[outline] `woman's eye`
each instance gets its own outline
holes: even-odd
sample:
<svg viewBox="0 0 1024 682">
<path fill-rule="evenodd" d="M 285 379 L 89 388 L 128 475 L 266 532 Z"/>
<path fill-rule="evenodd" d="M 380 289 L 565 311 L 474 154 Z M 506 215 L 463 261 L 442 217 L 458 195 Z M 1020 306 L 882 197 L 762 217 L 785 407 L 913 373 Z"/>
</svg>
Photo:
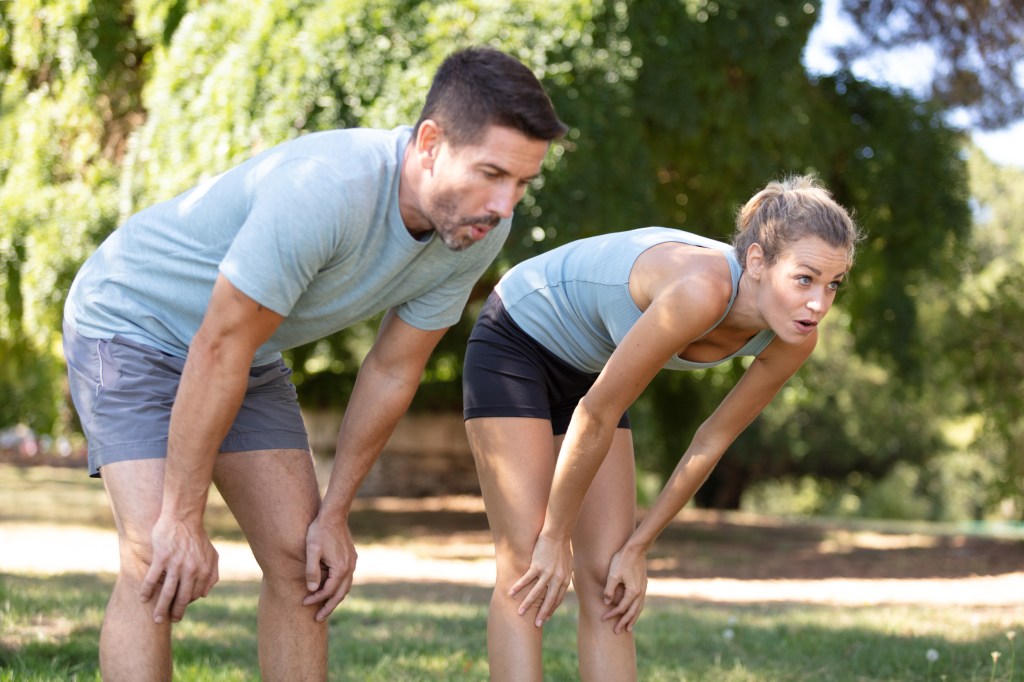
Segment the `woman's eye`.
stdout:
<svg viewBox="0 0 1024 682">
<path fill-rule="evenodd" d="M 803 285 L 807 285 L 811 283 L 811 279 L 810 276 L 805 275 L 801 275 L 797 277 L 798 282 Z"/>
</svg>

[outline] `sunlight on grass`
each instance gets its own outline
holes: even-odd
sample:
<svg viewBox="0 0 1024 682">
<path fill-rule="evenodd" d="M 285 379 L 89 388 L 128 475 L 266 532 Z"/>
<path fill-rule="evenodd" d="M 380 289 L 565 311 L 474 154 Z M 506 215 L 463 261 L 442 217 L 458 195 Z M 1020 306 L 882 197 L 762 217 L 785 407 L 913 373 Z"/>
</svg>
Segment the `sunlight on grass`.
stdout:
<svg viewBox="0 0 1024 682">
<path fill-rule="evenodd" d="M 689 681 L 742 682 L 816 680 L 859 682 L 868 680 L 1002 682 L 1022 679 L 1017 661 L 1018 632 L 1024 632 L 1024 607 L 1019 602 L 1003 607 L 837 606 L 790 603 L 727 604 L 701 600 L 651 596 L 636 631 L 641 681 Z M 488 680 L 486 623 L 490 588 L 447 582 L 359 582 L 330 620 L 330 679 L 374 682 Z M 0 682 L 98 681 L 98 633 L 114 576 L 102 574 L 29 575 L 0 573 Z M 174 628 L 176 680 L 259 681 L 256 645 L 257 581 L 221 581 L 209 597 L 190 606 L 185 620 Z M 107 527 L 107 505 L 101 484 L 78 471 L 48 468 L 24 469 L 0 466 L 0 515 L 23 522 L 94 523 Z M 778 536 L 768 548 L 763 539 L 765 519 L 745 524 L 730 516 L 731 524 L 688 524 L 674 552 L 651 556 L 651 570 L 667 569 L 680 562 L 680 547 L 686 546 L 688 567 L 706 566 L 710 576 L 728 565 L 791 556 L 801 549 L 795 535 Z M 877 556 L 898 554 L 901 549 L 924 550 L 941 543 L 958 551 L 971 549 L 946 535 L 906 530 L 899 536 L 886 527 L 853 524 L 829 526 L 812 552 L 840 554 L 858 549 L 881 550 Z M 573 682 L 579 679 L 576 640 L 578 607 L 573 593 L 544 628 L 545 682 Z M 414 501 L 385 501 L 366 512 L 363 523 L 389 539 L 400 538 L 417 511 Z M 482 530 L 475 525 L 467 535 L 425 527 L 409 534 L 411 541 L 445 544 L 445 557 L 476 556 Z M 234 524 L 216 493 L 210 498 L 215 527 L 220 534 L 231 534 Z M 466 513 L 480 513 L 467 502 Z"/>
<path fill-rule="evenodd" d="M 1010 680 L 1016 652 L 1017 609 L 946 609 L 903 606 L 853 608 L 798 605 L 722 606 L 659 598 L 650 602 L 636 630 L 641 680 L 721 680 L 725 682 L 814 679 L 854 682 L 861 680 Z M 355 679 L 379 682 L 398 680 L 486 680 L 486 590 L 477 590 L 472 597 L 440 597 L 428 586 L 374 586 L 361 596 L 348 598 L 332 619 L 330 642 L 331 679 Z M 0 574 L 0 680 L 97 680 L 97 642 L 103 607 L 112 582 L 111 577 L 68 575 L 46 578 Z M 218 585 L 209 597 L 191 606 L 185 620 L 175 628 L 174 643 L 178 680 L 258 680 L 255 630 L 257 583 L 230 582 Z M 546 681 L 578 680 L 575 638 L 577 608 L 570 598 L 545 628 Z M 419 591 L 423 599 L 408 598 Z"/>
<path fill-rule="evenodd" d="M 825 553 L 846 553 L 858 549 L 871 549 L 882 550 L 920 548 L 929 548 L 938 546 L 942 540 L 939 536 L 918 534 L 902 534 L 898 535 L 864 531 L 833 530 L 829 532 L 826 537 L 818 546 L 818 551 Z"/>
<path fill-rule="evenodd" d="M 986 654 L 999 645 L 1008 651 L 1012 641 L 1003 629 L 1004 615 L 999 609 L 973 609 L 967 623 L 962 612 L 912 607 L 867 608 L 859 609 L 824 607 L 770 607 L 722 608 L 715 606 L 673 605 L 658 609 L 643 626 L 638 641 L 642 679 L 659 680 L 678 679 L 684 669 L 687 679 L 713 679 L 717 681 L 815 679 L 842 680 L 924 680 L 945 675 L 947 680 L 988 680 L 992 658 Z M 663 651 L 678 651 L 679 661 L 667 666 Z M 1006 671 L 992 679 L 1007 680 Z"/>
</svg>

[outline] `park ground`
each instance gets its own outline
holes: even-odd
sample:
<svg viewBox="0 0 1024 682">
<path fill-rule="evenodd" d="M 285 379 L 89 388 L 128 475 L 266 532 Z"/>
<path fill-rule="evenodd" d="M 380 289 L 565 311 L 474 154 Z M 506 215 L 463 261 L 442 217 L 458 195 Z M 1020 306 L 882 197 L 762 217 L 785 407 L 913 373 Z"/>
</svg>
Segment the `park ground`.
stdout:
<svg viewBox="0 0 1024 682">
<path fill-rule="evenodd" d="M 1008 617 L 1024 622 L 1024 538 L 971 532 L 965 528 L 917 524 L 790 519 L 686 509 L 662 535 L 649 557 L 650 597 L 745 603 L 784 602 L 842 605 L 915 604 L 1006 609 Z M 429 584 L 434 588 L 478 590 L 493 583 L 493 549 L 482 503 L 476 496 L 452 496 L 418 499 L 360 498 L 351 518 L 359 553 L 355 585 Z M 71 468 L 0 466 L 0 574 L 116 573 L 117 545 L 100 483 Z M 208 514 L 219 555 L 221 580 L 258 580 L 259 570 L 224 505 L 214 491 Z"/>
<path fill-rule="evenodd" d="M 824 679 L 845 682 L 931 680 L 1021 680 L 1014 637 L 1024 630 L 1024 535 L 1011 529 L 1000 536 L 981 528 L 841 520 L 778 518 L 687 509 L 668 527 L 648 558 L 650 581 L 646 611 L 641 621 L 644 679 L 737 682 Z M 353 591 L 331 622 L 345 636 L 332 638 L 333 678 L 366 680 L 487 679 L 486 654 L 482 637 L 493 573 L 493 550 L 482 502 L 476 495 L 416 499 L 362 498 L 349 517 L 360 554 Z M 101 609 L 116 572 L 117 545 L 101 481 L 88 478 L 80 468 L 0 465 L 0 679 L 71 679 L 74 670 L 93 680 Z M 206 524 L 219 551 L 221 582 L 178 630 L 181 679 L 251 679 L 257 663 L 251 623 L 260 572 L 222 500 L 212 492 Z M 554 680 L 577 680 L 573 619 L 577 609 L 572 593 L 546 630 L 545 665 Z"/>
</svg>

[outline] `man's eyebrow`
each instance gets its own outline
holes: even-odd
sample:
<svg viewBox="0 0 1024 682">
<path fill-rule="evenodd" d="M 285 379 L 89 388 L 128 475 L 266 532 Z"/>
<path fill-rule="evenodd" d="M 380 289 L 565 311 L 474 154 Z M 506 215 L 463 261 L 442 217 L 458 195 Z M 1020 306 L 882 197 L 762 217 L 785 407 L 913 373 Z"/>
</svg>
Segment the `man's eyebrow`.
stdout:
<svg viewBox="0 0 1024 682">
<path fill-rule="evenodd" d="M 487 161 L 481 163 L 480 166 L 484 168 L 489 168 L 498 174 L 511 177 L 513 175 L 511 172 L 492 162 Z M 541 173 L 537 173 L 521 179 L 527 182 L 532 182 L 541 176 Z"/>
</svg>

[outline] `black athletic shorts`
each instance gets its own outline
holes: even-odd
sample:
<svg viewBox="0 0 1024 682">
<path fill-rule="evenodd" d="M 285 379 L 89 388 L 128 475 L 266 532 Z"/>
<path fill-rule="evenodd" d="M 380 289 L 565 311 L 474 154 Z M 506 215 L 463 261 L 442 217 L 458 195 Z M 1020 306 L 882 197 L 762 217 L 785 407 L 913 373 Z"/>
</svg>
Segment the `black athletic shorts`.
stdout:
<svg viewBox="0 0 1024 682">
<path fill-rule="evenodd" d="M 525 333 L 509 316 L 496 292 L 492 292 L 482 309 L 468 341 L 463 371 L 464 420 L 482 417 L 528 417 L 545 419 L 551 422 L 554 436 L 566 433 L 573 412 L 580 399 L 586 394 L 598 376 L 578 370 L 554 354 Z M 620 420 L 618 428 L 630 428 L 628 412 Z"/>
</svg>

